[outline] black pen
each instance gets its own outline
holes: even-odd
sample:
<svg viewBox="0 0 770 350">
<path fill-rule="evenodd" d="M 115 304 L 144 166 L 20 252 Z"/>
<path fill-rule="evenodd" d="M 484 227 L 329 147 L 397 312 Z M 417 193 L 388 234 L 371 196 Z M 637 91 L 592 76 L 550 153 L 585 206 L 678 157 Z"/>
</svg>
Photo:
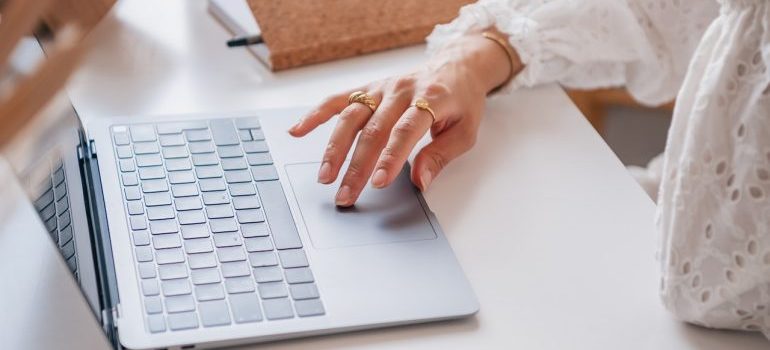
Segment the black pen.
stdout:
<svg viewBox="0 0 770 350">
<path fill-rule="evenodd" d="M 253 45 L 263 43 L 263 39 L 261 35 L 253 35 L 249 36 L 244 36 L 236 37 L 232 39 L 227 41 L 227 47 L 236 47 Z"/>
</svg>

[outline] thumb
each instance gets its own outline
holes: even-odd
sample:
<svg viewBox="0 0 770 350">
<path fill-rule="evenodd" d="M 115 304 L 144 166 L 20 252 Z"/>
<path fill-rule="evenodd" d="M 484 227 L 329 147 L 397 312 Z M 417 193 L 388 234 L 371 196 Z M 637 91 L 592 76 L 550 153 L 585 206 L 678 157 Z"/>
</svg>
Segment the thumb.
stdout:
<svg viewBox="0 0 770 350">
<path fill-rule="evenodd" d="M 469 150 L 475 144 L 476 136 L 475 130 L 466 126 L 456 124 L 451 127 L 446 129 L 434 136 L 433 140 L 419 151 L 414 160 L 411 173 L 411 181 L 423 191 L 427 189 L 433 180 L 437 177 L 447 164 Z"/>
</svg>

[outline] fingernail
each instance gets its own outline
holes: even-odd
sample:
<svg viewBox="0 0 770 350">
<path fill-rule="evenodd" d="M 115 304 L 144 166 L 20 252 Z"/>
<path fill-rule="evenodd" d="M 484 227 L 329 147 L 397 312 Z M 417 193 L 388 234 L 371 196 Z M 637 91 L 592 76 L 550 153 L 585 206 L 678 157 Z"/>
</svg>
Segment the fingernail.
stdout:
<svg viewBox="0 0 770 350">
<path fill-rule="evenodd" d="M 383 169 L 378 169 L 374 174 L 372 178 L 372 182 L 373 187 L 377 188 L 381 188 L 384 187 L 387 179 L 387 174 L 385 170 Z"/>
<path fill-rule="evenodd" d="M 429 170 L 425 169 L 420 177 L 423 192 L 427 189 L 430 184 L 432 180 L 432 174 Z"/>
<path fill-rule="evenodd" d="M 351 204 L 352 199 L 352 195 L 350 187 L 346 185 L 345 185 L 341 187 L 336 196 L 335 204 L 339 206 L 350 206 Z"/>
<path fill-rule="evenodd" d="M 318 182 L 321 183 L 325 183 L 323 184 L 330 182 L 331 174 L 331 167 L 329 163 L 330 162 L 323 162 L 319 170 L 318 177 Z"/>
</svg>

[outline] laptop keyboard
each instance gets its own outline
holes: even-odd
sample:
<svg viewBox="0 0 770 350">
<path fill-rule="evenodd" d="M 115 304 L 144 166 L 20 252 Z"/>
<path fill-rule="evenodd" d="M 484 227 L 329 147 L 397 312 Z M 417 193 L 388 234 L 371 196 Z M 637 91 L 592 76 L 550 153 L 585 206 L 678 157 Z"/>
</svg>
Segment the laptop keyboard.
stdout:
<svg viewBox="0 0 770 350">
<path fill-rule="evenodd" d="M 57 245 L 69 268 L 74 274 L 76 279 L 78 278 L 77 261 L 70 209 L 65 171 L 63 163 L 59 162 L 51 173 L 50 177 L 47 177 L 41 185 L 42 190 L 42 194 L 35 200 L 34 205 L 44 223 L 45 226 L 52 238 Z"/>
<path fill-rule="evenodd" d="M 137 270 L 139 274 L 147 328 L 152 333 L 324 315 L 325 311 L 317 287 L 262 131 L 257 118 L 244 118 L 116 126 L 111 129 L 117 157 Z"/>
</svg>

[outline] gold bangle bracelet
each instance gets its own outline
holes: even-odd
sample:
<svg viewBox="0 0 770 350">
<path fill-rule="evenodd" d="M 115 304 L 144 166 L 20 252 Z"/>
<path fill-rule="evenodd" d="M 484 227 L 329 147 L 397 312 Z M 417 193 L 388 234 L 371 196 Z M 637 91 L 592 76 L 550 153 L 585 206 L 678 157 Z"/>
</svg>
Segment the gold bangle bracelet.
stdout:
<svg viewBox="0 0 770 350">
<path fill-rule="evenodd" d="M 514 51 L 509 42 L 504 38 L 490 31 L 482 31 L 482 36 L 494 42 L 504 50 L 509 59 L 510 68 L 510 72 L 508 77 L 505 82 L 491 90 L 490 93 L 493 93 L 499 90 L 510 82 L 514 78 L 516 73 L 515 64 L 517 60 L 518 55 Z"/>
</svg>

